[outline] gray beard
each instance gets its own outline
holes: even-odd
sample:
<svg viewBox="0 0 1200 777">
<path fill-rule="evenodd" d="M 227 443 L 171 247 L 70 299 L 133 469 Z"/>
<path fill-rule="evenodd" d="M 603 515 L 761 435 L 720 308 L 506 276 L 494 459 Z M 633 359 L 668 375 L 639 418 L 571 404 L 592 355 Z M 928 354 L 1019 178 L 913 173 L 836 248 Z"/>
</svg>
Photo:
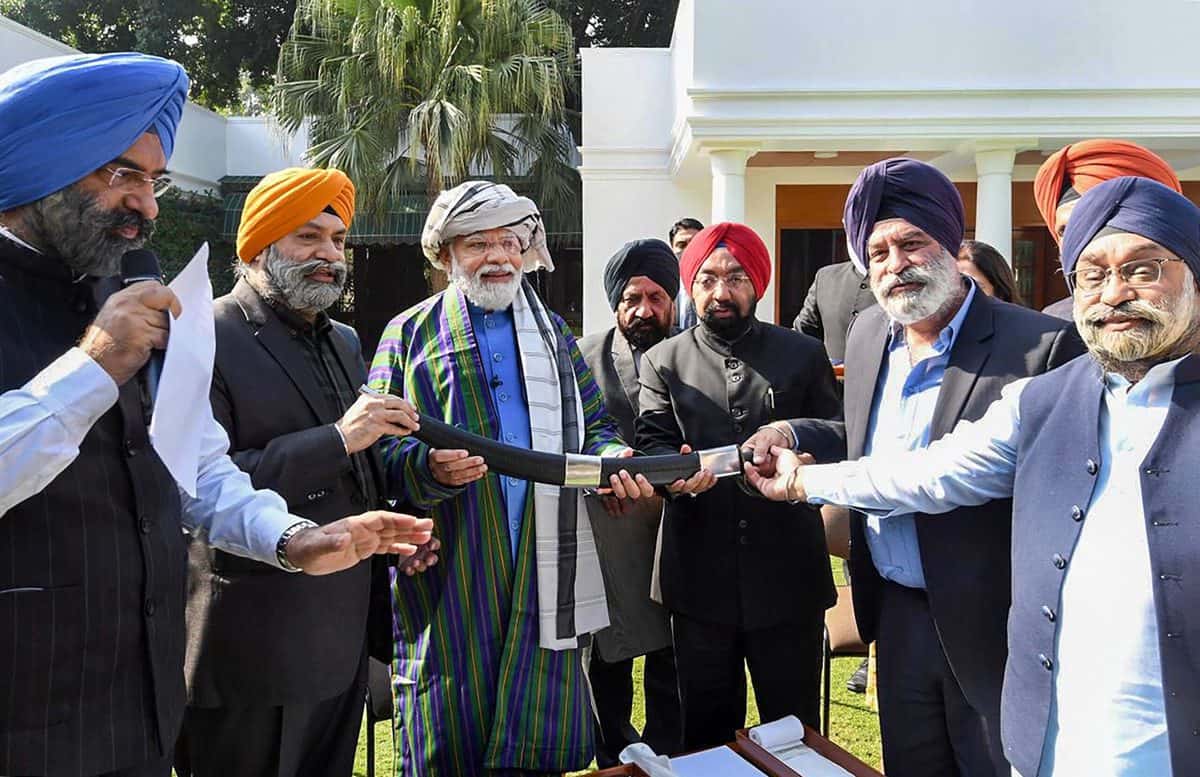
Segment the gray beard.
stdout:
<svg viewBox="0 0 1200 777">
<path fill-rule="evenodd" d="M 270 245 L 263 263 L 263 271 L 259 276 L 263 286 L 259 291 L 270 300 L 299 313 L 315 313 L 327 310 L 341 298 L 348 273 L 345 262 L 330 263 L 319 259 L 306 262 L 296 262 L 284 255 L 275 245 Z M 310 280 L 307 276 L 323 266 L 334 274 L 334 282 L 326 283 Z"/>
<path fill-rule="evenodd" d="M 103 209 L 95 198 L 72 185 L 32 203 L 25 209 L 24 222 L 29 241 L 36 246 L 61 258 L 75 274 L 102 277 L 114 276 L 120 272 L 121 257 L 125 252 L 142 247 L 154 232 L 154 222 L 126 209 L 108 211 Z M 116 236 L 113 231 L 124 226 L 139 226 L 139 236 L 131 240 Z"/>
<path fill-rule="evenodd" d="M 937 263 L 923 267 L 909 266 L 873 290 L 880 305 L 890 317 L 902 325 L 906 326 L 922 321 L 943 311 L 959 299 L 963 289 L 962 280 L 953 256 L 944 251 Z M 896 285 L 907 282 L 921 282 L 925 284 L 921 288 L 900 295 L 886 296 L 886 291 Z"/>
<path fill-rule="evenodd" d="M 1176 298 L 1162 300 L 1158 305 L 1140 300 L 1130 300 L 1114 309 L 1100 302 L 1085 306 L 1076 305 L 1074 312 L 1076 326 L 1089 352 L 1105 371 L 1120 375 L 1133 383 L 1140 381 L 1153 366 L 1180 358 L 1200 348 L 1200 296 L 1189 276 L 1184 292 Z M 1124 332 L 1107 332 L 1090 322 L 1102 320 L 1115 310 L 1142 317 L 1142 323 Z"/>
<path fill-rule="evenodd" d="M 449 280 L 459 288 L 470 302 L 488 311 L 504 310 L 511 306 L 520 290 L 523 274 L 510 264 L 509 266 L 513 273 L 513 279 L 502 285 L 482 280 L 482 275 L 492 268 L 486 265 L 481 267 L 473 277 L 464 273 L 456 260 L 452 256 L 451 268 L 448 274 Z"/>
</svg>

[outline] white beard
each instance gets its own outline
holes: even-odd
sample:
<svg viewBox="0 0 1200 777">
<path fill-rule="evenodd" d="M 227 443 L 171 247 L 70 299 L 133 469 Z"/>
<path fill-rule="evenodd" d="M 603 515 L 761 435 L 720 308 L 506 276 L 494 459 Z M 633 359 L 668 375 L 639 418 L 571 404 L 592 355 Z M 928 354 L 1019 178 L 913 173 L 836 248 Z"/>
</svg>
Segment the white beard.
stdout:
<svg viewBox="0 0 1200 777">
<path fill-rule="evenodd" d="M 907 326 L 926 319 L 945 309 L 962 291 L 962 277 L 958 270 L 955 257 L 944 251 L 938 261 L 923 267 L 912 265 L 906 268 L 897 276 L 888 277 L 874 290 L 878 302 L 891 318 L 902 325 Z M 904 281 L 920 281 L 925 284 L 919 289 L 897 295 L 886 295 L 886 291 Z"/>
<path fill-rule="evenodd" d="M 449 280 L 460 289 L 470 302 L 488 311 L 497 311 L 507 309 L 513 302 L 520 289 L 523 276 L 520 270 L 511 264 L 506 265 L 512 273 L 512 279 L 503 283 L 483 280 L 483 274 L 496 269 L 496 265 L 483 265 L 472 277 L 464 273 L 456 260 L 452 257 Z"/>
</svg>

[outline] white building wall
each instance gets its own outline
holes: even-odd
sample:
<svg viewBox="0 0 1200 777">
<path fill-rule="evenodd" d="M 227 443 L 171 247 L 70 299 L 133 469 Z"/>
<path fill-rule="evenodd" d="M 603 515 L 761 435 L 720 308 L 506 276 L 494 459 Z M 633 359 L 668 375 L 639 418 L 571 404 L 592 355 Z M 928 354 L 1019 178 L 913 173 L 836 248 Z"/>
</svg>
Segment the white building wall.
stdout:
<svg viewBox="0 0 1200 777">
<path fill-rule="evenodd" d="M 261 176 L 282 168 L 307 166 L 303 156 L 308 146 L 307 128 L 302 128 L 295 136 L 287 137 L 275 122 L 266 117 L 230 117 L 225 120 L 225 157 L 223 162 L 227 176 Z"/>
</svg>

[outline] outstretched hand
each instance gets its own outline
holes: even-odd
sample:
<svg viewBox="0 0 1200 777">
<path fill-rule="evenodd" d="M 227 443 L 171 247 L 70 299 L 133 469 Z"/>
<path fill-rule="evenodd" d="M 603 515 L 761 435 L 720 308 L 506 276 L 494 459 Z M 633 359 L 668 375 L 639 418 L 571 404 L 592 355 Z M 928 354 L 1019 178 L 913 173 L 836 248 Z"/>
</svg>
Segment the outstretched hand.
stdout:
<svg viewBox="0 0 1200 777">
<path fill-rule="evenodd" d="M 323 575 L 345 570 L 374 554 L 397 554 L 410 557 L 416 550 L 416 546 L 430 541 L 433 523 L 431 519 L 419 519 L 413 516 L 385 511 L 371 511 L 363 514 L 348 517 L 323 526 L 303 529 L 290 538 L 285 548 L 285 553 L 289 562 L 306 573 L 314 575 Z"/>
<path fill-rule="evenodd" d="M 815 460 L 809 453 L 798 454 L 788 449 L 773 445 L 768 452 L 774 461 L 774 475 L 765 476 L 751 463 L 744 464 L 745 478 L 750 485 L 755 488 L 767 498 L 773 501 L 807 501 L 803 486 L 803 466 L 814 464 Z"/>
</svg>

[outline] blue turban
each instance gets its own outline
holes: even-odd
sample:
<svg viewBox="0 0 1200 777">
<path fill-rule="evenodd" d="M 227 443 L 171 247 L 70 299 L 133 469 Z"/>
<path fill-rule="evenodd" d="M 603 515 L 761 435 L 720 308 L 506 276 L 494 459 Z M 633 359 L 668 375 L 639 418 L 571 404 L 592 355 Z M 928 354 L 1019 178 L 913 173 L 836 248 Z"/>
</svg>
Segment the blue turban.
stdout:
<svg viewBox="0 0 1200 777">
<path fill-rule="evenodd" d="M 1156 181 L 1141 177 L 1119 177 L 1103 182 L 1085 193 L 1071 214 L 1063 239 L 1061 259 L 1064 272 L 1071 273 L 1084 249 L 1104 230 L 1134 233 L 1160 244 L 1184 260 L 1195 276 L 1200 279 L 1200 209 L 1184 196 Z"/>
<path fill-rule="evenodd" d="M 0 75 L 0 207 L 0 212 L 27 204 L 73 184 L 124 153 L 148 130 L 157 134 L 168 159 L 173 150 L 176 129 L 181 118 L 189 83 L 184 68 L 171 60 L 135 53 L 76 55 L 35 60 L 17 66 Z"/>
<path fill-rule="evenodd" d="M 862 274 L 866 274 L 869 260 L 868 242 L 876 222 L 892 218 L 900 218 L 923 230 L 953 255 L 957 255 L 965 229 L 964 207 L 958 190 L 946 176 L 931 165 L 910 158 L 890 158 L 869 166 L 860 173 L 850 192 L 845 205 L 843 219 L 852 260 Z"/>
</svg>

